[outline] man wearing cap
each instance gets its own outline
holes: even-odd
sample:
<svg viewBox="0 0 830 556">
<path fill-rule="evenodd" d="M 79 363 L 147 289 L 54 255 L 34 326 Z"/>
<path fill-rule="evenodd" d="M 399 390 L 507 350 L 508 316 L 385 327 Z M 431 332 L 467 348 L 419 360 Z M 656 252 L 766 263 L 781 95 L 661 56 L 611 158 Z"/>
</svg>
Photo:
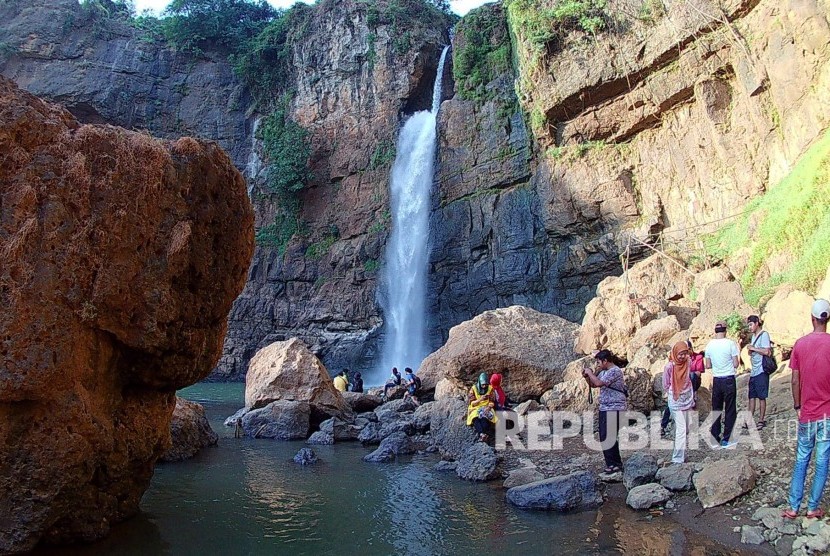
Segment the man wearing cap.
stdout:
<svg viewBox="0 0 830 556">
<path fill-rule="evenodd" d="M 736 371 L 739 364 L 739 352 L 737 344 L 726 336 L 727 327 L 725 322 L 720 321 L 715 324 L 715 336 L 708 344 L 705 350 L 705 368 L 711 369 L 713 379 L 712 402 L 712 411 L 722 412 L 711 426 L 711 434 L 719 445 L 723 448 L 734 448 L 735 444 L 729 442 L 737 415 L 736 400 L 737 402 Z M 723 430 L 721 433 L 721 424 L 723 420 Z"/>
<path fill-rule="evenodd" d="M 807 517 L 820 518 L 825 514 L 819 506 L 827 477 L 830 454 L 830 378 L 830 336 L 827 332 L 827 324 L 830 319 L 830 303 L 822 298 L 813 303 L 811 310 L 813 332 L 796 341 L 789 363 L 792 370 L 791 386 L 794 406 L 799 418 L 796 455 L 789 495 L 789 507 L 782 515 L 788 519 L 797 517 L 803 497 L 805 479 L 812 453 L 816 452 L 815 472 L 807 506 Z"/>
</svg>

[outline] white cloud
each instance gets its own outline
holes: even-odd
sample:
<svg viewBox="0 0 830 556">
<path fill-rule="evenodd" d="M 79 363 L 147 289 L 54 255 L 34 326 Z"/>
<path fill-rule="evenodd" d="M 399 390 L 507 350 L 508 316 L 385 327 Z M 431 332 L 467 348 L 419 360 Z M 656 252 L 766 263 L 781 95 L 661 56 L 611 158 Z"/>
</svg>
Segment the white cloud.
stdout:
<svg viewBox="0 0 830 556">
<path fill-rule="evenodd" d="M 470 10 L 483 4 L 494 0 L 451 0 L 450 4 L 455 12 L 461 15 L 465 15 Z M 170 0 L 135 0 L 136 11 L 140 13 L 146 9 L 150 9 L 156 13 L 160 13 L 169 4 Z M 280 8 L 286 8 L 296 3 L 297 0 L 267 0 L 274 6 Z"/>
</svg>

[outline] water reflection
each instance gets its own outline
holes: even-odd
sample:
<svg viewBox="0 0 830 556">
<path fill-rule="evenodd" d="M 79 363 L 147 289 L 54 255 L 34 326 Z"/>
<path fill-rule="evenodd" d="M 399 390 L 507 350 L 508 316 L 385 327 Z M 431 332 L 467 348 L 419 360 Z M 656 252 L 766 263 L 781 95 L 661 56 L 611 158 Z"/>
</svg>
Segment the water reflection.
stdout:
<svg viewBox="0 0 830 556">
<path fill-rule="evenodd" d="M 591 554 L 626 553 L 650 554 L 719 552 L 712 542 L 690 537 L 670 519 L 644 523 L 643 515 L 609 503 L 600 511 L 569 515 L 519 511 L 505 503 L 504 492 L 497 481 L 486 485 L 469 483 L 432 470 L 436 456 L 413 456 L 392 464 L 369 464 L 361 461 L 367 450 L 356 442 L 314 447 L 321 461 L 310 468 L 296 465 L 290 459 L 305 443 L 233 438 L 233 429 L 222 426 L 222 421 L 242 405 L 243 389 L 238 385 L 207 384 L 190 388 L 185 394 L 204 403 L 212 427 L 221 435 L 218 447 L 203 450 L 194 460 L 158 466 L 152 482 L 140 505 L 144 514 L 114 529 L 112 537 L 93 545 L 53 550 L 46 554 L 94 555 L 103 554 L 134 555 L 165 554 L 202 556 L 206 554 L 245 555 L 359 554 L 363 555 L 464 553 Z"/>
</svg>

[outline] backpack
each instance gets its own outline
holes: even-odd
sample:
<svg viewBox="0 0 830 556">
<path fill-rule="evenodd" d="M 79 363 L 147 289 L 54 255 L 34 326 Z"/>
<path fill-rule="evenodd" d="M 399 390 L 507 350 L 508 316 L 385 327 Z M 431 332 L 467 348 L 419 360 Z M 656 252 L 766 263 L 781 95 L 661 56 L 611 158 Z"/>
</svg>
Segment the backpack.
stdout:
<svg viewBox="0 0 830 556">
<path fill-rule="evenodd" d="M 420 390 L 422 386 L 422 382 L 419 376 L 415 375 L 413 375 L 414 382 L 416 389 L 416 390 Z"/>
<path fill-rule="evenodd" d="M 777 370 L 778 366 L 777 362 L 773 356 L 762 355 L 762 369 L 765 374 L 769 375 L 773 373 Z M 767 331 L 762 331 L 756 338 L 756 342 L 762 334 L 767 334 L 769 338 Z M 769 344 L 772 344 L 771 340 Z M 753 341 L 753 346 L 755 346 Z"/>
</svg>

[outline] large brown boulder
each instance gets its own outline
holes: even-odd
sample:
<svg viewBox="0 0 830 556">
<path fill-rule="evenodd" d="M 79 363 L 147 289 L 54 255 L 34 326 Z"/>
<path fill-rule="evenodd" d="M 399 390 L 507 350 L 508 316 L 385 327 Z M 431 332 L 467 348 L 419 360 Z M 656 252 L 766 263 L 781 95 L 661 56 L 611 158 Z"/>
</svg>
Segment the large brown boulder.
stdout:
<svg viewBox="0 0 830 556">
<path fill-rule="evenodd" d="M 294 338 L 289 340 L 273 343 L 259 350 L 251 360 L 246 377 L 245 400 L 245 407 L 250 410 L 261 408 L 275 401 L 282 400 L 308 402 L 318 422 L 331 416 L 341 415 L 350 412 L 350 407 L 340 392 L 336 390 L 323 363 L 314 355 L 301 340 Z"/>
<path fill-rule="evenodd" d="M 803 336 L 812 332 L 811 313 L 811 307 L 814 301 L 813 297 L 788 285 L 784 285 L 778 289 L 774 295 L 764 306 L 762 317 L 764 328 L 769 334 L 771 339 L 776 345 L 792 348 L 796 340 Z"/>
<path fill-rule="evenodd" d="M 556 384 L 542 395 L 540 401 L 549 411 L 566 411 L 581 412 L 586 410 L 590 407 L 588 403 L 588 395 L 589 389 L 586 381 L 582 376 L 583 368 L 593 366 L 594 361 L 593 357 L 585 357 L 568 363 L 563 373 L 562 381 Z"/>
<path fill-rule="evenodd" d="M 667 348 L 669 340 L 677 333 L 680 332 L 681 328 L 676 317 L 672 315 L 654 320 L 636 331 L 629 343 L 627 352 L 629 360 L 633 359 L 637 353 L 639 349 L 647 345 L 659 348 Z"/>
<path fill-rule="evenodd" d="M 748 316 L 757 312 L 745 302 L 742 287 L 738 282 L 722 282 L 711 285 L 706 291 L 705 297 L 701 304 L 700 314 L 693 320 L 690 330 L 690 337 L 696 349 L 703 350 L 706 344 L 714 335 L 714 326 L 717 321 L 731 314 L 736 313 L 744 319 Z"/>
<path fill-rule="evenodd" d="M 192 458 L 203 448 L 216 445 L 218 441 L 218 436 L 212 429 L 206 417 L 204 409 L 200 404 L 177 397 L 171 423 L 171 444 L 168 450 L 161 456 L 160 461 L 171 462 L 180 461 Z"/>
<path fill-rule="evenodd" d="M 589 354 L 593 351 L 606 348 L 620 354 L 628 353 L 628 343 L 639 328 L 646 325 L 667 310 L 669 301 L 681 299 L 692 290 L 693 275 L 665 257 L 654 255 L 631 266 L 625 276 L 605 278 L 597 287 L 597 295 L 588 305 L 575 347 L 578 353 Z"/>
<path fill-rule="evenodd" d="M 218 145 L 186 138 L 171 142 L 109 126 L 80 125 L 67 111 L 20 91 L 9 81 L 0 77 L 0 331 L 2 360 L 0 383 L 0 553 L 30 550 L 38 541 L 59 542 L 97 539 L 107 534 L 111 525 L 135 514 L 158 459 L 168 447 L 176 390 L 206 377 L 220 355 L 230 306 L 244 285 L 253 250 L 253 215 L 243 179 Z"/>
<path fill-rule="evenodd" d="M 481 372 L 503 374 L 503 388 L 511 400 L 518 402 L 537 397 L 561 380 L 562 372 L 568 363 L 575 358 L 572 348 L 577 326 L 557 316 L 540 312 L 521 306 L 512 307 L 488 311 L 451 329 L 446 344 L 428 357 L 422 364 L 418 373 L 425 389 L 435 388 L 440 379 L 447 379 L 456 386 L 469 388 Z"/>
<path fill-rule="evenodd" d="M 694 278 L 694 296 L 695 300 L 702 303 L 706 296 L 706 292 L 710 286 L 718 283 L 734 281 L 734 277 L 728 268 L 717 266 L 697 273 Z"/>
</svg>

